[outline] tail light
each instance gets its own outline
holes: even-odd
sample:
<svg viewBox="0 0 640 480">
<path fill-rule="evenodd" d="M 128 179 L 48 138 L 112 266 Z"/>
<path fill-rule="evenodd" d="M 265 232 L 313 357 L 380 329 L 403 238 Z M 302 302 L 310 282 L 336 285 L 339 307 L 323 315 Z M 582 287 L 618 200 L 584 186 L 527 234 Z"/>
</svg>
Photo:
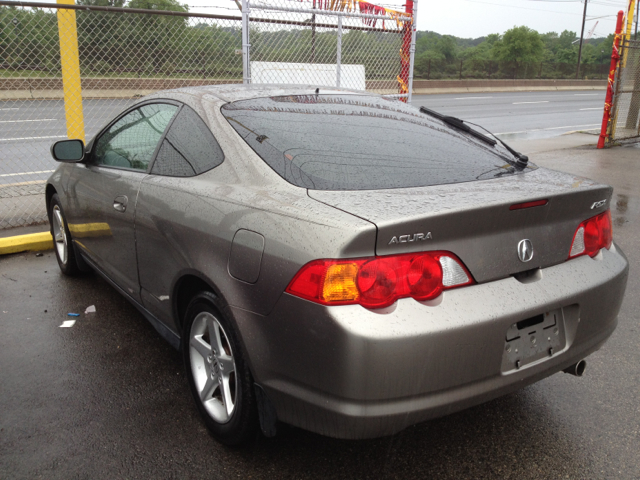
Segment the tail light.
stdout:
<svg viewBox="0 0 640 480">
<path fill-rule="evenodd" d="M 574 237 L 569 255 L 569 259 L 584 255 L 588 255 L 593 257 L 603 248 L 610 249 L 612 242 L 612 227 L 610 209 L 581 223 L 577 229 Z"/>
<path fill-rule="evenodd" d="M 397 299 L 411 297 L 417 300 L 429 300 L 437 297 L 445 290 L 472 284 L 473 280 L 470 274 L 459 259 L 451 253 L 435 251 L 410 254 L 343 260 L 316 260 L 307 264 L 299 271 L 286 289 L 287 293 L 324 305 L 336 305 L 359 304 L 367 308 L 382 308 L 393 304 Z"/>
</svg>

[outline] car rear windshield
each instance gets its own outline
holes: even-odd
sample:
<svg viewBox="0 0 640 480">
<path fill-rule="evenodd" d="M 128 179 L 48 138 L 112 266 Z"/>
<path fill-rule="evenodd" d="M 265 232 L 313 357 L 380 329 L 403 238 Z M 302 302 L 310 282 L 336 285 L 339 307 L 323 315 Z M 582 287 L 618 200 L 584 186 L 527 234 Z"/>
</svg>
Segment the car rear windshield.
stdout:
<svg viewBox="0 0 640 480">
<path fill-rule="evenodd" d="M 525 172 L 535 167 L 520 170 L 513 167 L 514 158 L 500 145 L 491 146 L 457 130 L 399 101 L 372 96 L 344 95 L 309 95 L 283 96 L 236 101 L 222 106 L 222 112 L 231 125 L 262 159 L 282 177 L 293 185 L 316 190 L 359 190 L 415 187 L 483 180 Z"/>
</svg>

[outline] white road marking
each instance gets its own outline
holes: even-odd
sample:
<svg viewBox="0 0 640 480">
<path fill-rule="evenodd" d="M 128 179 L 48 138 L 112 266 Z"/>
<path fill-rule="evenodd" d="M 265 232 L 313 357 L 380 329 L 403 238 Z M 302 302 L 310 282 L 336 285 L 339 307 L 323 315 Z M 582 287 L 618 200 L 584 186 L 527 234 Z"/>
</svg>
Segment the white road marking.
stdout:
<svg viewBox="0 0 640 480">
<path fill-rule="evenodd" d="M 529 102 L 514 102 L 513 105 L 528 104 L 534 104 L 545 103 L 549 103 L 549 101 L 533 101 Z"/>
<path fill-rule="evenodd" d="M 459 100 L 476 99 L 491 99 L 494 97 L 460 97 L 458 98 L 454 98 L 455 100 Z"/>
<path fill-rule="evenodd" d="M 0 108 L 0 111 L 12 111 L 19 110 L 19 108 Z"/>
<path fill-rule="evenodd" d="M 51 173 L 55 171 L 53 170 L 43 170 L 45 171 L 40 171 L 22 172 L 18 173 L 0 174 L 0 177 L 21 176 L 37 174 L 46 173 Z"/>
<path fill-rule="evenodd" d="M 27 119 L 25 120 L 12 120 L 0 121 L 0 123 L 16 123 L 35 122 L 42 122 L 55 121 L 58 119 Z"/>
<path fill-rule="evenodd" d="M 27 137 L 5 138 L 0 138 L 0 141 L 8 141 L 27 140 L 35 140 L 46 139 L 63 138 L 67 138 L 67 136 L 65 135 L 58 135 L 56 136 L 51 136 L 31 137 Z"/>
<path fill-rule="evenodd" d="M 598 96 L 602 94 L 600 94 L 574 94 L 574 96 Z"/>
<path fill-rule="evenodd" d="M 580 111 L 593 110 L 604 110 L 604 107 L 595 107 L 593 108 L 585 108 L 579 109 Z"/>
<path fill-rule="evenodd" d="M 587 125 L 566 126 L 560 127 L 553 127 L 541 129 L 527 130 L 523 131 L 509 132 L 495 133 L 492 135 L 502 135 L 515 134 L 535 132 L 551 130 L 571 128 L 575 128 L 592 127 L 601 125 L 599 124 L 589 124 Z"/>
</svg>

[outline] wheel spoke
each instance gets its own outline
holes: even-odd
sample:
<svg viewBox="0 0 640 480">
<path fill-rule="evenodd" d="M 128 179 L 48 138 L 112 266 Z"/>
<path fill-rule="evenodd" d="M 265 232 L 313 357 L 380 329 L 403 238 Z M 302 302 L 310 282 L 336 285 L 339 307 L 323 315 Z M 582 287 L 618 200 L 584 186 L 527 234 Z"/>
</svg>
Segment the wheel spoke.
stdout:
<svg viewBox="0 0 640 480">
<path fill-rule="evenodd" d="M 222 374 L 222 382 L 220 386 L 222 393 L 224 406 L 226 410 L 228 416 L 230 416 L 234 408 L 234 404 L 231 395 L 229 380 L 229 376 L 226 374 Z"/>
<path fill-rule="evenodd" d="M 58 226 L 61 232 L 63 231 L 64 225 L 61 213 L 59 209 L 55 209 L 54 212 Z"/>
<path fill-rule="evenodd" d="M 211 347 L 215 352 L 217 356 L 224 355 L 224 350 L 222 346 L 221 334 L 219 325 L 214 318 L 207 319 L 207 325 L 209 333 L 209 338 L 211 343 Z"/>
<path fill-rule="evenodd" d="M 206 362 L 208 358 L 211 353 L 211 347 L 202 340 L 202 336 L 195 336 L 191 338 L 190 343 L 191 347 L 195 349 L 203 358 Z"/>
<path fill-rule="evenodd" d="M 218 380 L 217 376 L 213 378 L 208 377 L 204 387 L 200 393 L 200 398 L 203 403 L 211 399 L 213 393 L 218 386 Z"/>
</svg>

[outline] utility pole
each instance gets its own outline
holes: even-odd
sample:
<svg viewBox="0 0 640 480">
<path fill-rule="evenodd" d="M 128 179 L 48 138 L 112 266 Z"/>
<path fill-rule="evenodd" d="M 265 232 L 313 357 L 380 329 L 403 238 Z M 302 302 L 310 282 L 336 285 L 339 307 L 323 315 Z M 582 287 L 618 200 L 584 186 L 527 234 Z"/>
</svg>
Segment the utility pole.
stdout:
<svg viewBox="0 0 640 480">
<path fill-rule="evenodd" d="M 587 6 L 588 0 L 584 0 L 585 5 L 584 8 L 582 27 L 580 40 L 578 60 L 577 66 L 576 79 L 579 79 L 580 71 L 581 57 L 583 42 L 585 25 L 586 21 Z"/>
</svg>

